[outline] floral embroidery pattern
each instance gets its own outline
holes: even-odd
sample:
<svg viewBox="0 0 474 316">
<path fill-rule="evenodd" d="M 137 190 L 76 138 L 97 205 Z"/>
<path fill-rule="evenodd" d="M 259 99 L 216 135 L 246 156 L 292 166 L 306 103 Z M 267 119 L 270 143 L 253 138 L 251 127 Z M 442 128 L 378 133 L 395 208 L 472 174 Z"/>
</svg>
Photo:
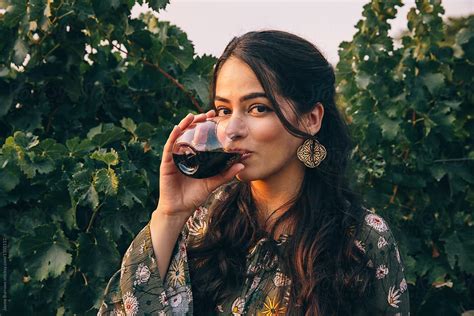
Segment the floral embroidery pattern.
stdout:
<svg viewBox="0 0 474 316">
<path fill-rule="evenodd" d="M 145 240 L 143 240 L 143 241 L 140 245 L 139 250 L 139 254 L 143 254 L 145 250 L 146 244 L 145 245 Z"/>
<path fill-rule="evenodd" d="M 202 221 L 203 220 L 207 217 L 209 210 L 205 207 L 200 206 L 195 212 L 195 215 L 197 219 Z"/>
<path fill-rule="evenodd" d="M 368 214 L 367 216 L 366 214 L 365 220 L 368 225 L 373 228 L 380 233 L 385 232 L 389 229 L 383 219 L 379 216 L 375 214 Z"/>
<path fill-rule="evenodd" d="M 388 268 L 384 265 L 380 265 L 377 269 L 376 271 L 376 275 L 377 279 L 381 279 L 385 277 L 388 273 L 389 272 Z"/>
<path fill-rule="evenodd" d="M 280 272 L 276 272 L 274 277 L 273 280 L 275 286 L 279 287 L 286 286 L 291 284 L 291 280 L 286 276 Z"/>
<path fill-rule="evenodd" d="M 183 262 L 187 262 L 186 245 L 186 244 L 183 239 L 179 244 L 179 256 Z"/>
<path fill-rule="evenodd" d="M 388 245 L 388 244 L 384 237 L 380 236 L 377 243 L 378 248 L 380 249 Z"/>
<path fill-rule="evenodd" d="M 143 283 L 145 283 L 149 280 L 151 273 L 148 267 L 144 263 L 140 263 L 138 266 L 138 267 L 135 274 L 136 281 L 134 283 L 135 285 L 139 285 Z"/>
<path fill-rule="evenodd" d="M 188 296 L 187 291 L 182 287 L 179 288 L 175 290 L 171 288 L 168 289 L 169 299 L 169 303 L 172 308 L 173 312 L 178 315 L 185 315 L 189 310 L 190 304 L 190 300 Z"/>
<path fill-rule="evenodd" d="M 281 303 L 276 301 L 276 299 L 273 299 L 269 297 L 268 296 L 264 304 L 264 309 L 258 314 L 265 316 L 272 316 L 285 315 L 287 309 L 283 306 L 281 306 Z"/>
<path fill-rule="evenodd" d="M 250 290 L 253 290 L 257 288 L 260 283 L 261 279 L 261 277 L 257 276 L 255 278 L 254 276 L 253 282 L 252 282 Z"/>
<path fill-rule="evenodd" d="M 127 292 L 123 297 L 125 311 L 127 316 L 132 316 L 137 315 L 139 307 L 139 304 L 137 298 L 131 292 Z"/>
<path fill-rule="evenodd" d="M 116 316 L 126 316 L 126 314 L 122 311 L 124 310 L 119 309 L 115 309 L 113 315 Z"/>
<path fill-rule="evenodd" d="M 397 289 L 396 291 L 395 286 L 393 286 L 389 288 L 389 290 L 387 300 L 390 306 L 397 308 L 399 307 L 398 305 L 401 301 L 399 300 L 400 296 L 401 293 Z"/>
<path fill-rule="evenodd" d="M 364 244 L 359 240 L 355 240 L 354 243 L 357 248 L 363 253 L 366 253 L 366 250 Z"/>
<path fill-rule="evenodd" d="M 190 286 L 186 287 L 186 294 L 189 301 L 190 303 L 193 299 L 192 292 L 190 287 L 188 287 Z"/>
<path fill-rule="evenodd" d="M 180 305 L 182 301 L 182 297 L 181 294 L 177 294 L 173 296 L 170 300 L 170 304 L 172 307 L 176 307 Z"/>
<path fill-rule="evenodd" d="M 109 315 L 136 315 L 140 314 L 173 315 L 193 315 L 192 273 L 187 261 L 187 251 L 201 235 L 207 233 L 209 208 L 204 206 L 197 209 L 181 234 L 174 248 L 169 267 L 164 280 L 159 277 L 157 259 L 154 254 L 149 224 L 138 234 L 127 250 L 122 262 L 121 269 L 114 274 L 110 281 L 98 314 L 102 316 Z M 292 237 L 287 235 L 277 240 L 263 238 L 251 246 L 246 256 L 246 269 L 251 275 L 229 298 L 216 304 L 216 312 L 226 315 L 253 315 L 276 316 L 285 314 L 290 300 L 292 280 L 284 272 L 281 256 L 285 256 L 287 241 Z M 354 244 L 367 261 L 367 269 L 374 273 L 373 291 L 365 299 L 372 304 L 360 304 L 362 311 L 361 315 L 370 314 L 389 314 L 406 316 L 409 312 L 409 299 L 407 282 L 404 276 L 399 250 L 387 224 L 381 216 L 371 213 L 365 216 L 361 230 L 354 231 Z M 274 247 L 265 247 L 264 243 L 274 243 Z M 283 298 L 279 298 L 278 293 L 283 293 Z"/>
<path fill-rule="evenodd" d="M 215 194 L 215 198 L 220 201 L 225 201 L 228 197 L 228 193 L 223 191 L 222 189 L 221 191 L 220 191 Z"/>
<path fill-rule="evenodd" d="M 168 274 L 168 280 L 170 284 L 174 287 L 180 286 L 184 285 L 185 281 L 184 263 L 181 259 L 177 261 L 173 261 L 170 266 Z"/>
<path fill-rule="evenodd" d="M 288 305 L 290 298 L 290 287 L 288 287 L 284 294 L 283 301 L 286 305 Z"/>
<path fill-rule="evenodd" d="M 238 315 L 242 315 L 244 309 L 245 301 L 240 297 L 236 298 L 232 304 L 231 310 L 232 314 L 232 315 L 236 316 Z"/>
<path fill-rule="evenodd" d="M 403 293 L 407 290 L 407 283 L 405 278 L 404 277 L 400 283 L 400 292 Z"/>
<path fill-rule="evenodd" d="M 159 298 L 160 304 L 163 306 L 168 306 L 169 303 L 168 300 L 166 293 L 166 292 L 163 291 L 160 295 Z"/>
<path fill-rule="evenodd" d="M 199 220 L 195 221 L 190 221 L 188 224 L 188 226 L 189 234 L 195 236 L 203 236 L 205 233 L 207 229 L 207 222 L 206 222 L 203 220 Z"/>
</svg>

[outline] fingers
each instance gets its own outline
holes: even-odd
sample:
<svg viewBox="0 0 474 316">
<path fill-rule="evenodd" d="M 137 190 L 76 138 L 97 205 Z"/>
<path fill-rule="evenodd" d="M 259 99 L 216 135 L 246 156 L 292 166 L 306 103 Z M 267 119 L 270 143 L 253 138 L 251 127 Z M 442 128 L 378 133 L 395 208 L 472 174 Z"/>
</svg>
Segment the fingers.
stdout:
<svg viewBox="0 0 474 316">
<path fill-rule="evenodd" d="M 194 121 L 195 116 L 193 114 L 189 113 L 178 125 L 178 128 L 179 126 L 181 130 L 183 130 Z"/>
<path fill-rule="evenodd" d="M 167 141 L 164 146 L 163 151 L 162 162 L 167 162 L 172 160 L 172 148 L 174 143 L 180 134 L 181 132 L 181 128 L 177 125 L 175 125 L 169 136 Z"/>
<path fill-rule="evenodd" d="M 206 120 L 206 118 L 207 118 L 205 113 L 200 113 L 202 114 L 194 115 L 194 118 L 193 123 L 201 122 Z"/>
<path fill-rule="evenodd" d="M 215 110 L 211 110 L 207 112 L 206 113 L 207 118 L 211 118 L 216 116 L 216 114 Z"/>
<path fill-rule="evenodd" d="M 194 119 L 194 115 L 190 113 L 177 125 L 175 125 L 168 138 L 167 141 L 164 146 L 163 150 L 163 154 L 162 161 L 163 161 L 167 162 L 172 160 L 172 152 L 173 146 L 176 140 L 183 130 L 187 128 L 193 121 Z"/>
</svg>

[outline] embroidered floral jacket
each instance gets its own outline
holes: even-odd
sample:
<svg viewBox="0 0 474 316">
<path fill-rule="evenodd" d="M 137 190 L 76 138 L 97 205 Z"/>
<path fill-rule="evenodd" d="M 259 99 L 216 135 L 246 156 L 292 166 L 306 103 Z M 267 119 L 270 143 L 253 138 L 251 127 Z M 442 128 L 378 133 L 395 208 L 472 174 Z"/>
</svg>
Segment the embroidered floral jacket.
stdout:
<svg viewBox="0 0 474 316">
<path fill-rule="evenodd" d="M 193 299 L 190 274 L 187 258 L 187 247 L 192 247 L 193 240 L 206 232 L 208 215 L 214 204 L 226 199 L 227 191 L 222 187 L 214 192 L 205 204 L 197 209 L 186 225 L 176 243 L 169 268 L 163 281 L 160 276 L 152 245 L 149 222 L 137 235 L 124 255 L 121 267 L 111 278 L 105 290 L 104 297 L 98 315 L 193 315 Z M 216 305 L 216 314 L 227 315 L 285 315 L 290 291 L 291 280 L 285 274 L 279 259 L 286 255 L 285 248 L 289 236 L 283 234 L 277 241 L 265 238 L 260 240 L 248 251 L 246 269 L 254 276 L 246 279 L 241 288 L 229 300 Z M 409 298 L 401 261 L 396 242 L 386 222 L 378 215 L 368 212 L 364 220 L 364 226 L 355 242 L 357 248 L 369 257 L 368 266 L 374 269 L 375 283 L 373 293 L 360 303 L 360 310 L 354 311 L 353 315 L 409 315 Z M 277 296 L 283 286 L 285 295 L 280 301 Z M 268 247 L 269 243 L 273 243 L 272 247 Z"/>
</svg>

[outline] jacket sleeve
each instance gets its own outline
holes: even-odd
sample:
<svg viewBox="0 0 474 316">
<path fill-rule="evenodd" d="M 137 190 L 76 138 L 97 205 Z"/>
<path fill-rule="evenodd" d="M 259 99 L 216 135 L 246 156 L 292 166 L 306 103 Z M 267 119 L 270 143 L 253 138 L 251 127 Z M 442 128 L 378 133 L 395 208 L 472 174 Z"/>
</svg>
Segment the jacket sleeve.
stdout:
<svg viewBox="0 0 474 316">
<path fill-rule="evenodd" d="M 191 283 L 187 255 L 187 246 L 200 239 L 206 233 L 209 215 L 209 210 L 213 203 L 218 203 L 226 197 L 223 186 L 214 191 L 202 207 L 197 208 L 184 227 L 175 245 L 167 272 L 164 281 L 160 276 L 157 263 L 155 256 L 151 239 L 150 222 L 139 232 L 128 248 L 122 260 L 121 269 L 112 276 L 106 288 L 98 315 L 142 315 L 146 314 L 161 315 L 189 315 L 193 314 Z"/>
<path fill-rule="evenodd" d="M 184 289 L 167 289 L 165 283 L 160 277 L 156 260 L 153 250 L 150 231 L 150 223 L 148 223 L 137 235 L 128 248 L 122 260 L 121 269 L 112 276 L 105 290 L 103 301 L 99 310 L 98 315 L 130 315 L 159 314 L 166 315 L 171 313 L 170 299 L 170 295 L 181 295 Z M 179 247 L 183 245 L 184 241 L 180 235 L 174 249 L 171 261 L 170 266 L 182 263 L 182 252 L 179 251 Z M 182 287 L 185 287 L 186 280 L 183 277 Z M 169 278 L 169 269 L 165 278 Z"/>
<path fill-rule="evenodd" d="M 118 270 L 110 279 L 108 283 L 104 292 L 104 296 L 102 300 L 102 303 L 99 310 L 98 315 L 120 315 L 120 312 L 124 312 L 123 302 L 119 285 L 120 279 L 120 270 Z"/>
<path fill-rule="evenodd" d="M 367 308 L 366 313 L 378 315 L 409 315 L 410 311 L 409 306 L 409 297 L 406 279 L 405 280 L 404 270 L 397 243 L 386 221 L 380 216 L 374 213 L 367 213 L 359 237 L 355 241 L 357 247 L 368 256 L 368 266 L 374 275 L 373 276 L 372 290 L 367 295 L 366 300 L 363 304 Z"/>
</svg>

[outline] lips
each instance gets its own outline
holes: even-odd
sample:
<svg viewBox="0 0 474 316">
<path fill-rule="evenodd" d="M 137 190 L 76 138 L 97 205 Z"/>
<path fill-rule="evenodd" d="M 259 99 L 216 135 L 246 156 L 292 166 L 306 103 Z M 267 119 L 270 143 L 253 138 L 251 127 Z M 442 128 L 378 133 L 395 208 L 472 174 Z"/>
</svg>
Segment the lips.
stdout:
<svg viewBox="0 0 474 316">
<path fill-rule="evenodd" d="M 244 161 L 246 159 L 250 157 L 251 153 L 249 152 L 247 153 L 242 154 L 240 161 Z"/>
<path fill-rule="evenodd" d="M 236 152 L 241 154 L 242 155 L 240 159 L 240 161 L 242 161 L 246 159 L 250 156 L 252 152 L 250 151 L 238 148 L 231 148 L 233 149 L 229 149 L 228 152 Z"/>
<path fill-rule="evenodd" d="M 232 148 L 225 151 L 230 152 L 234 152 L 235 154 L 235 152 L 243 154 L 251 153 L 251 151 L 243 149 L 237 148 Z"/>
</svg>

